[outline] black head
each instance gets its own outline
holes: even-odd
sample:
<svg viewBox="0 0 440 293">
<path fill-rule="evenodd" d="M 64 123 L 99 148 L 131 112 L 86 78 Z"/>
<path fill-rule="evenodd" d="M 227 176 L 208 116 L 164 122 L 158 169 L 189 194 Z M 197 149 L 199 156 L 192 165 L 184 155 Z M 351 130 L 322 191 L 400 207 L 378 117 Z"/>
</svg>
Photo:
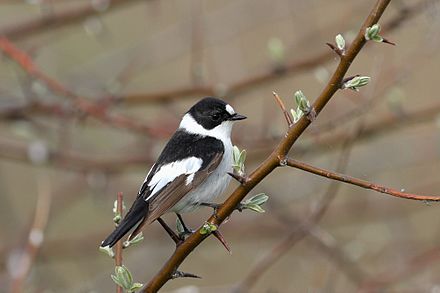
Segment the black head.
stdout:
<svg viewBox="0 0 440 293">
<path fill-rule="evenodd" d="M 208 97 L 201 100 L 192 107 L 188 112 L 193 117 L 196 122 L 204 127 L 204 128 L 209 130 L 214 128 L 222 123 L 226 121 L 232 121 L 246 119 L 246 116 L 235 113 L 234 109 L 228 104 L 222 100 L 216 98 Z"/>
</svg>

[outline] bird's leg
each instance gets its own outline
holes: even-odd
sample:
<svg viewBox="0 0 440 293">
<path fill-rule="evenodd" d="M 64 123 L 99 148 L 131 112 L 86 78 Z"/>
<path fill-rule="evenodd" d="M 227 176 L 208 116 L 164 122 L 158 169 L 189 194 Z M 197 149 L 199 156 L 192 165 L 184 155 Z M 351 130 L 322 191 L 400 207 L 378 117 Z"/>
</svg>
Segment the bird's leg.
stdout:
<svg viewBox="0 0 440 293">
<path fill-rule="evenodd" d="M 183 228 L 183 232 L 178 235 L 181 241 L 185 240 L 185 237 L 193 233 L 193 231 L 186 226 L 181 215 L 178 213 L 176 213 L 176 215 L 181 223 Z"/>
<path fill-rule="evenodd" d="M 182 239 L 166 224 L 164 220 L 159 217 L 157 220 L 165 230 L 167 233 L 172 239 L 175 243 L 177 245 L 179 245 L 182 241 Z"/>
</svg>

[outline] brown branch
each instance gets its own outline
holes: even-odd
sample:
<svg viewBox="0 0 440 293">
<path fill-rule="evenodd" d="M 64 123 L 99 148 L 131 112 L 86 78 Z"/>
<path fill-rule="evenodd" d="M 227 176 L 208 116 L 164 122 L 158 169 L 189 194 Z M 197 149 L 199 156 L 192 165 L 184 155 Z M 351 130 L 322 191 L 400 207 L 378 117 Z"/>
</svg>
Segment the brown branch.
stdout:
<svg viewBox="0 0 440 293">
<path fill-rule="evenodd" d="M 263 73 L 248 77 L 242 80 L 228 86 L 226 92 L 219 90 L 216 85 L 198 86 L 187 86 L 172 90 L 167 90 L 149 93 L 129 94 L 121 95 L 118 99 L 128 105 L 135 105 L 141 103 L 162 102 L 194 96 L 208 96 L 212 95 L 231 96 L 236 96 L 244 92 L 252 89 L 257 85 L 263 85 L 274 81 L 289 75 L 294 75 L 314 68 L 333 59 L 335 55 L 327 49 L 313 56 L 300 60 L 296 60 L 284 65 L 282 71 L 272 69 Z M 415 16 L 420 12 L 426 9 L 426 1 L 421 1 L 410 6 L 402 8 L 397 15 L 392 18 L 382 26 L 383 30 L 389 32 L 398 28 L 403 22 L 408 20 Z"/>
<path fill-rule="evenodd" d="M 335 246 L 328 243 L 323 235 L 324 233 L 317 225 L 324 215 L 333 201 L 337 194 L 341 185 L 334 181 L 332 181 L 321 200 L 318 203 L 316 208 L 303 220 L 298 219 L 286 213 L 276 213 L 283 224 L 290 228 L 288 234 L 279 242 L 268 251 L 263 257 L 258 260 L 247 274 L 236 287 L 234 292 L 247 292 L 253 288 L 266 271 L 270 269 L 279 260 L 297 243 L 307 236 L 317 245 L 320 251 L 327 253 L 335 259 L 342 270 L 346 273 L 347 277 L 357 284 L 361 283 L 364 278 L 365 273 L 358 268 Z M 361 124 L 352 136 L 347 140 L 340 154 L 336 169 L 341 172 L 345 170 L 349 159 L 353 143 L 361 131 L 362 126 Z M 272 198 L 270 202 L 273 205 L 275 201 Z"/>
<path fill-rule="evenodd" d="M 122 266 L 122 256 L 123 246 L 122 239 L 116 243 L 115 248 L 115 266 Z M 117 197 L 117 212 L 120 216 L 120 219 L 124 218 L 123 217 L 123 194 L 122 192 L 118 192 Z M 116 285 L 116 293 L 123 293 L 123 289 L 120 285 Z"/>
<path fill-rule="evenodd" d="M 220 207 L 217 211 L 216 215 L 211 216 L 208 221 L 217 226 L 230 216 L 237 206 L 250 191 L 275 169 L 280 165 L 280 159 L 284 158 L 297 140 L 311 123 L 306 117 L 302 117 L 293 127 L 289 129 L 285 136 L 267 159 L 249 176 L 249 180 L 235 189 L 235 190 Z M 366 42 L 364 34 L 366 28 L 378 22 L 390 0 L 378 0 L 352 43 L 347 50 L 345 55 L 341 57 L 338 65 L 334 73 L 325 87 L 312 106 L 317 116 L 339 88 L 339 86 L 353 61 Z M 178 246 L 173 254 L 158 272 L 142 290 L 142 292 L 157 292 L 166 282 L 170 280 L 173 274 L 179 266 L 194 249 L 205 239 L 210 235 L 205 234 L 201 234 L 199 229 L 191 235 L 179 246 Z"/>
<path fill-rule="evenodd" d="M 287 161 L 287 165 L 316 175 L 328 178 L 334 180 L 372 190 L 397 197 L 402 198 L 415 200 L 430 201 L 440 201 L 440 196 L 419 195 L 417 194 L 408 193 L 373 183 L 346 175 L 333 172 L 324 169 L 318 168 L 296 160 L 288 158 Z"/>
<path fill-rule="evenodd" d="M 37 195 L 38 195 L 33 223 L 29 233 L 27 245 L 22 254 L 19 261 L 17 263 L 14 268 L 15 271 L 12 275 L 11 292 L 16 293 L 23 292 L 23 286 L 42 245 L 45 231 L 47 225 L 51 207 L 52 195 L 49 179 L 44 173 L 44 176 L 38 178 L 38 184 Z"/>
<path fill-rule="evenodd" d="M 152 129 L 149 127 L 136 121 L 122 115 L 111 113 L 109 113 L 106 105 L 96 104 L 83 97 L 79 96 L 56 80 L 51 78 L 38 68 L 29 55 L 15 46 L 14 44 L 4 37 L 0 37 L 0 50 L 7 56 L 16 63 L 31 77 L 41 82 L 51 91 L 55 94 L 71 99 L 77 109 L 107 124 L 117 127 L 144 133 L 154 136 L 162 136 L 161 132 Z"/>
<path fill-rule="evenodd" d="M 51 13 L 31 19 L 21 23 L 10 25 L 0 31 L 0 36 L 4 36 L 13 39 L 18 39 L 50 30 L 58 29 L 65 26 L 71 25 L 84 19 L 92 15 L 98 14 L 101 12 L 89 2 L 90 3 L 73 8 L 66 9 L 59 11 L 51 11 Z M 115 8 L 127 4 L 139 1 L 140 0 L 112 0 L 111 3 L 110 8 Z M 105 10 L 109 12 L 109 9 Z"/>
</svg>

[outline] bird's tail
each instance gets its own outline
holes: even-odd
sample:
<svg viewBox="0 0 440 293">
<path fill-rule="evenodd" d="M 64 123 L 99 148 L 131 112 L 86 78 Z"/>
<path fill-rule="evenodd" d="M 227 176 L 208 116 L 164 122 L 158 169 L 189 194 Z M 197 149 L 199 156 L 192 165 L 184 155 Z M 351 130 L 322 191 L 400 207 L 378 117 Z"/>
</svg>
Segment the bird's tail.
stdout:
<svg viewBox="0 0 440 293">
<path fill-rule="evenodd" d="M 138 223 L 142 221 L 147 215 L 148 211 L 148 204 L 142 197 L 138 197 L 135 201 L 129 211 L 124 218 L 111 234 L 101 243 L 101 247 L 105 247 L 108 246 L 112 247 L 125 235 Z"/>
</svg>

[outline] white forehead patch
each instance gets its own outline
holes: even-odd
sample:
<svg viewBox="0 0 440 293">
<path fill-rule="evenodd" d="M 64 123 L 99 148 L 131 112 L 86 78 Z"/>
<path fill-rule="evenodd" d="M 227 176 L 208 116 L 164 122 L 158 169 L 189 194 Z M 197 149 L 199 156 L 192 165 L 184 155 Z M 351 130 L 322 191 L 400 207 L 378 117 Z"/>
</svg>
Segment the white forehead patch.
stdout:
<svg viewBox="0 0 440 293">
<path fill-rule="evenodd" d="M 226 110 L 230 115 L 234 115 L 235 113 L 234 109 L 228 104 L 226 106 Z"/>
</svg>

